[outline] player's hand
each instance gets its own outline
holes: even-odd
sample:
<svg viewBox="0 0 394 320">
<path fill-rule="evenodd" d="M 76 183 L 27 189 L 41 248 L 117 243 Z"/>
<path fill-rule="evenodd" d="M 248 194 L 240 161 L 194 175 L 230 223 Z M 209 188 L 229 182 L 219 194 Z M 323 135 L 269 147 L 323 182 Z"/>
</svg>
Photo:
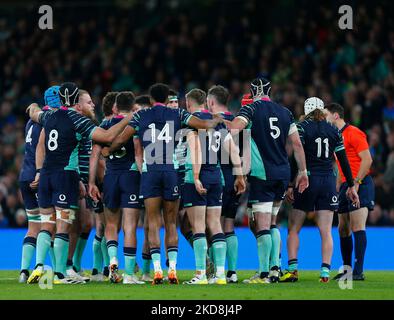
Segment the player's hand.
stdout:
<svg viewBox="0 0 394 320">
<path fill-rule="evenodd" d="M 110 156 L 109 147 L 104 147 L 103 149 L 102 147 L 101 154 L 102 156 L 106 158 Z"/>
<path fill-rule="evenodd" d="M 293 203 L 294 201 L 294 189 L 293 187 L 289 187 L 287 190 L 286 195 L 286 199 L 289 203 Z"/>
<path fill-rule="evenodd" d="M 197 191 L 200 195 L 204 195 L 207 194 L 207 190 L 204 188 L 202 183 L 199 179 L 195 179 L 195 183 L 194 181 L 195 187 Z"/>
<path fill-rule="evenodd" d="M 217 114 L 213 114 L 213 119 L 212 119 L 215 124 L 213 127 L 213 128 L 217 126 L 219 123 L 223 123 L 224 121 L 224 120 L 221 114 L 219 113 L 215 113 Z"/>
<path fill-rule="evenodd" d="M 355 186 L 352 187 L 347 189 L 346 194 L 346 195 L 350 200 L 355 208 L 360 208 L 360 200 L 358 194 L 358 193 Z"/>
<path fill-rule="evenodd" d="M 38 104 L 37 103 L 33 103 L 29 105 L 26 109 L 26 113 L 29 114 L 30 114 L 30 109 L 35 108 L 39 108 Z"/>
<path fill-rule="evenodd" d="M 101 194 L 98 188 L 95 184 L 89 184 L 88 187 L 88 195 L 96 202 L 98 202 L 101 198 Z"/>
<path fill-rule="evenodd" d="M 80 199 L 84 199 L 82 198 L 86 197 L 86 190 L 85 186 L 82 181 L 79 181 L 79 195 Z"/>
<path fill-rule="evenodd" d="M 34 181 L 29 184 L 31 185 L 29 185 L 31 189 L 37 189 L 38 187 L 40 177 L 40 173 L 38 171 L 35 176 L 35 177 Z"/>
<path fill-rule="evenodd" d="M 237 193 L 235 194 L 239 195 L 245 192 L 246 190 L 246 182 L 243 176 L 237 176 L 234 183 L 234 189 Z"/>
<path fill-rule="evenodd" d="M 359 183 L 355 183 L 355 186 L 354 184 L 356 192 L 358 193 L 360 185 Z"/>
<path fill-rule="evenodd" d="M 309 180 L 307 174 L 302 172 L 299 172 L 296 178 L 295 187 L 299 191 L 297 192 L 302 193 L 308 188 L 309 184 Z"/>
</svg>

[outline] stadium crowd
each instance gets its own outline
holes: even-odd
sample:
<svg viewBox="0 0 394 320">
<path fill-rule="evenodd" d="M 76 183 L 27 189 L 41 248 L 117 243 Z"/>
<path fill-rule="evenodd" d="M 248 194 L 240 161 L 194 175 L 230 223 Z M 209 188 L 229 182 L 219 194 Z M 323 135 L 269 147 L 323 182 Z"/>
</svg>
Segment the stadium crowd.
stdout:
<svg viewBox="0 0 394 320">
<path fill-rule="evenodd" d="M 376 184 L 376 207 L 369 217 L 369 225 L 394 225 L 394 198 L 389 196 L 394 192 L 394 39 L 393 17 L 381 6 L 370 7 L 361 5 L 354 9 L 354 30 L 342 30 L 338 28 L 338 11 L 336 7 L 313 6 L 296 6 L 290 1 L 273 7 L 269 17 L 262 19 L 263 5 L 260 1 L 235 2 L 230 6 L 224 6 L 222 1 L 208 1 L 196 10 L 192 2 L 185 6 L 175 0 L 176 8 L 159 3 L 151 8 L 138 3 L 134 7 L 112 6 L 84 7 L 78 10 L 67 7 L 54 7 L 54 30 L 40 30 L 37 25 L 38 17 L 36 8 L 21 8 L 0 18 L 0 227 L 26 227 L 26 218 L 17 182 L 23 157 L 24 137 L 23 129 L 26 121 L 25 108 L 34 100 L 42 105 L 42 92 L 49 86 L 71 78 L 81 87 L 92 93 L 96 106 L 100 110 L 99 102 L 107 91 L 131 90 L 136 93 L 144 93 L 152 82 L 166 82 L 179 92 L 182 105 L 185 92 L 195 87 L 206 89 L 215 84 L 221 84 L 229 88 L 231 93 L 230 109 L 235 112 L 239 109 L 242 94 L 247 92 L 250 80 L 260 74 L 272 80 L 272 99 L 291 109 L 296 117 L 301 115 L 305 97 L 320 96 L 325 103 L 338 102 L 345 107 L 348 121 L 367 132 L 374 162 L 372 174 Z"/>
</svg>

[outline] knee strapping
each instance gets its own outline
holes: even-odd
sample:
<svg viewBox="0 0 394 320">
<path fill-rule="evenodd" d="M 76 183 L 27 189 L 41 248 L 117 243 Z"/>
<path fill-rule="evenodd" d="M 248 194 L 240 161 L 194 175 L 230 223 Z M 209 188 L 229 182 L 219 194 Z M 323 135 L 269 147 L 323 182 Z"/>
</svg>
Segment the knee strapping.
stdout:
<svg viewBox="0 0 394 320">
<path fill-rule="evenodd" d="M 272 214 L 273 208 L 273 202 L 260 202 L 252 205 L 252 209 L 253 213 L 261 213 Z"/>
<path fill-rule="evenodd" d="M 69 209 L 57 209 L 56 212 L 56 219 L 60 220 L 68 224 L 72 224 L 75 219 L 75 210 Z"/>
<path fill-rule="evenodd" d="M 38 214 L 33 214 L 29 213 L 29 211 L 26 212 L 27 216 L 28 222 L 37 223 L 41 223 L 41 216 Z"/>
<path fill-rule="evenodd" d="M 41 214 L 40 217 L 41 223 L 57 224 L 56 223 L 56 214 L 54 213 L 50 213 L 52 214 Z"/>
</svg>

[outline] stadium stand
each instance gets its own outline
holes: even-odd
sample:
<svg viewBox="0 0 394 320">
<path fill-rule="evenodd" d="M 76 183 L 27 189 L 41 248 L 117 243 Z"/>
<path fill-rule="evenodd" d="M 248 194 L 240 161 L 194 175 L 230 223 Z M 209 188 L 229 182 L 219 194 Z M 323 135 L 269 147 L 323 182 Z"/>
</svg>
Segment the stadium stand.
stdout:
<svg viewBox="0 0 394 320">
<path fill-rule="evenodd" d="M 251 79 L 261 75 L 271 78 L 273 99 L 293 110 L 296 117 L 300 116 L 305 98 L 309 96 L 320 96 L 325 103 L 338 102 L 345 106 L 349 121 L 367 132 L 374 161 L 372 174 L 376 185 L 376 207 L 369 217 L 369 225 L 394 225 L 394 172 L 394 33 L 391 1 L 382 1 L 383 5 L 358 5 L 354 18 L 354 30 L 348 31 L 338 29 L 335 0 L 326 6 L 309 2 L 306 10 L 305 1 L 268 1 L 271 14 L 265 15 L 267 3 L 267 1 L 234 1 L 231 6 L 225 6 L 225 1 L 204 1 L 197 6 L 196 1 L 118 1 L 116 5 L 110 5 L 110 1 L 99 1 L 95 7 L 84 3 L 76 10 L 73 2 L 60 2 L 54 5 L 54 30 L 40 30 L 37 25 L 38 17 L 36 6 L 8 6 L 0 22 L 0 227 L 21 227 L 27 225 L 18 188 L 17 180 L 23 157 L 23 129 L 27 117 L 23 111 L 33 100 L 42 104 L 43 90 L 49 86 L 68 80 L 91 92 L 99 109 L 99 103 L 107 91 L 131 90 L 137 94 L 145 93 L 150 84 L 157 82 L 167 82 L 180 93 L 182 106 L 184 93 L 194 87 L 206 89 L 215 84 L 221 84 L 229 88 L 231 94 L 230 109 L 235 112 L 240 106 L 240 99 Z"/>
</svg>

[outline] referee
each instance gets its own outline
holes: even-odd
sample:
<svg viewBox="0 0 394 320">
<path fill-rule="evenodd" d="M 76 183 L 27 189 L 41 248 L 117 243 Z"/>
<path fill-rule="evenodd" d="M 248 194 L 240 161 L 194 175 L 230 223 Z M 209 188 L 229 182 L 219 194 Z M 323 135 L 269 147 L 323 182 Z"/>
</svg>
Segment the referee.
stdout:
<svg viewBox="0 0 394 320">
<path fill-rule="evenodd" d="M 353 247 L 352 232 L 354 237 L 355 261 L 353 271 L 353 280 L 365 280 L 363 272 L 364 258 L 367 244 L 366 229 L 366 224 L 369 211 L 373 210 L 374 204 L 375 192 L 373 180 L 369 174 L 372 161 L 366 134 L 356 127 L 345 122 L 344 117 L 344 109 L 340 104 L 333 103 L 326 106 L 327 114 L 327 119 L 331 122 L 342 132 L 346 154 L 350 164 L 356 189 L 358 191 L 360 202 L 360 208 L 354 207 L 352 203 L 348 199 L 346 195 L 347 186 L 339 162 L 338 166 L 340 174 L 341 184 L 339 196 L 339 207 L 338 211 L 339 217 L 339 228 L 341 252 L 344 266 L 351 266 Z M 338 274 L 334 279 L 339 280 L 343 274 Z"/>
</svg>

